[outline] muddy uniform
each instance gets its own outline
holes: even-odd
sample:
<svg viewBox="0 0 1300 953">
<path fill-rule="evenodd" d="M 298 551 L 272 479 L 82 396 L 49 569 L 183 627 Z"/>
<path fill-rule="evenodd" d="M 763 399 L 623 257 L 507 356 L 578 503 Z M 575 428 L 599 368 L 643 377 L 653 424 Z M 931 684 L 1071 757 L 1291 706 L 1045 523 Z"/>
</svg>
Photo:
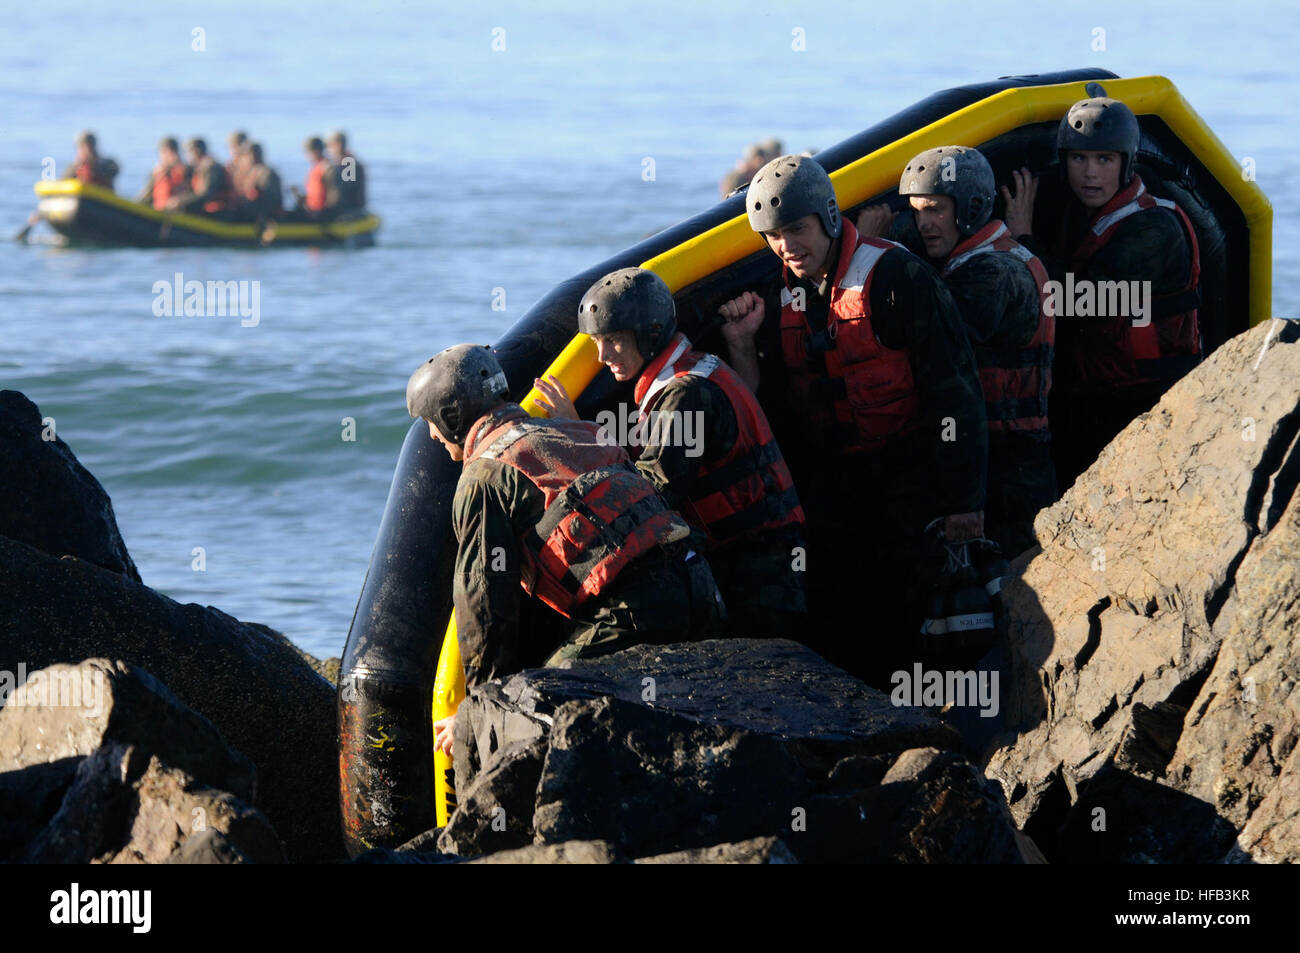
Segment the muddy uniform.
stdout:
<svg viewBox="0 0 1300 953">
<path fill-rule="evenodd" d="M 720 600 L 705 558 L 690 549 L 690 530 L 680 516 L 667 510 L 648 486 L 650 502 L 668 517 L 658 519 L 672 530 L 660 536 L 667 541 L 635 556 L 596 594 L 569 609 L 568 618 L 527 593 L 522 584 L 526 569 L 531 577 L 537 564 L 524 549 L 524 538 L 536 540 L 544 517 L 552 514 L 543 491 L 517 466 L 496 457 L 476 457 L 475 439 L 493 429 L 520 421 L 534 422 L 518 405 L 509 404 L 477 423 L 466 440 L 466 461 L 452 504 L 452 525 L 459 543 L 453 578 L 453 595 L 467 687 L 521 670 L 566 659 L 604 655 L 633 645 L 716 637 L 721 633 Z M 588 447 L 597 443 L 595 424 L 590 427 Z M 630 473 L 637 473 L 623 453 L 622 458 Z M 535 422 L 548 429 L 552 422 Z"/>
<path fill-rule="evenodd" d="M 998 356 L 1025 353 L 1024 363 L 1032 364 L 1031 344 L 1039 328 L 1040 299 L 1037 286 L 1027 266 L 1007 253 L 976 254 L 942 276 L 961 314 L 980 369 L 999 364 Z M 990 425 L 988 440 L 988 486 L 986 507 L 986 536 L 998 543 L 1008 560 L 1036 543 L 1031 526 L 1037 512 L 1057 500 L 1056 478 L 1051 455 L 1050 433 L 1046 427 L 996 430 L 996 417 L 1034 414 L 1046 419 L 1046 403 L 1030 408 L 1003 408 L 986 404 Z M 1045 360 L 1050 365 L 1050 351 Z"/>
<path fill-rule="evenodd" d="M 854 437 L 838 427 L 809 428 L 811 404 L 827 406 L 842 398 L 835 380 L 826 379 L 826 354 L 840 343 L 827 332 L 832 280 L 819 284 L 789 275 L 789 292 L 804 291 L 808 330 L 808 371 L 827 385 L 809 390 L 806 398 L 788 390 L 791 379 L 778 320 L 781 286 L 765 297 L 766 319 L 759 333 L 760 397 L 791 463 L 807 516 L 809 604 L 819 623 L 808 642 L 832 660 L 876 684 L 887 684 L 890 670 L 911 656 L 922 613 L 922 600 L 930 579 L 917 569 L 926 555 L 923 530 L 935 518 L 983 509 L 988 449 L 985 412 L 975 361 L 951 294 L 926 263 L 902 248 L 890 248 L 880 256 L 871 272 L 868 296 L 875 341 L 891 352 L 905 352 L 916 401 L 915 427 L 892 438 L 882 447 L 845 454 L 841 448 Z M 848 222 L 835 244 L 828 275 L 842 274 L 846 241 L 856 241 L 857 231 Z"/>
<path fill-rule="evenodd" d="M 1131 318 L 1072 317 L 1070 302 L 1064 302 L 1057 318 L 1057 357 L 1051 410 L 1054 453 L 1059 483 L 1063 491 L 1094 462 L 1098 454 L 1129 422 L 1155 405 L 1162 394 L 1199 361 L 1191 355 L 1162 362 L 1153 378 L 1136 382 L 1090 373 L 1082 364 L 1083 355 L 1111 352 L 1120 355 Z M 1072 199 L 1068 205 L 1059 232 L 1048 251 L 1030 235 L 1017 239 L 1043 260 L 1053 280 L 1066 284 L 1066 272 L 1072 272 L 1076 286 L 1081 281 L 1151 281 L 1152 296 L 1177 303 L 1190 279 L 1196 261 L 1178 214 L 1161 206 L 1137 212 L 1120 221 L 1109 241 L 1080 265 L 1075 254 L 1097 218 Z M 1164 320 L 1159 306 L 1153 318 L 1157 325 Z"/>
<path fill-rule="evenodd" d="M 807 626 L 804 575 L 799 554 L 805 552 L 803 517 L 793 486 L 784 501 L 776 487 L 763 503 L 772 502 L 776 511 L 763 518 L 768 522 L 788 524 L 741 533 L 707 546 L 708 559 L 727 606 L 731 634 L 737 637 L 799 637 Z M 694 526 L 701 524 L 691 502 L 717 480 L 701 471 L 714 470 L 730 455 L 740 435 L 736 410 L 722 387 L 705 377 L 686 374 L 672 378 L 657 395 L 645 429 L 644 445 L 635 465 L 660 492 L 670 507 L 683 513 Z M 770 451 L 777 462 L 782 460 L 774 440 Z"/>
</svg>

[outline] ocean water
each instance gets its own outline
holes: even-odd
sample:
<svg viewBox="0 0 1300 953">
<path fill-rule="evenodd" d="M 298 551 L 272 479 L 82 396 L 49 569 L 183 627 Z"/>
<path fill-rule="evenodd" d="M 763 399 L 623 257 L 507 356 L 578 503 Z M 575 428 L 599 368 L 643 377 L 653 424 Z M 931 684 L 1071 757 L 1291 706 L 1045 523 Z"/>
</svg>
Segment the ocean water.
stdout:
<svg viewBox="0 0 1300 953">
<path fill-rule="evenodd" d="M 147 584 L 179 600 L 214 605 L 240 618 L 274 626 L 316 656 L 339 655 L 363 580 L 401 441 L 408 428 L 403 383 L 419 361 L 452 342 L 497 340 L 554 283 L 717 201 L 717 181 L 750 142 L 776 134 L 793 151 L 830 146 L 939 89 L 1006 75 L 1100 65 L 1124 76 L 1168 75 L 1234 154 L 1250 160 L 1274 207 L 1274 313 L 1299 315 L 1300 155 L 1293 144 L 1300 108 L 1292 59 L 1300 24 L 1295 4 L 1094 3 L 1084 10 L 997 0 L 984 4 L 702 3 L 324 4 L 140 2 L 96 8 L 70 2 L 23 5 L 5 0 L 0 38 L 0 223 L 16 233 L 35 204 L 31 189 L 46 161 L 69 162 L 75 132 L 90 127 L 122 167 L 119 192 L 139 190 L 160 135 L 204 135 L 223 159 L 226 132 L 246 127 L 288 183 L 303 181 L 303 138 L 342 126 L 368 168 L 371 207 L 384 219 L 376 248 L 352 251 L 59 249 L 46 244 L 0 244 L 0 386 L 26 392 L 110 493 L 124 538 Z M 153 284 L 184 279 L 259 282 L 261 318 L 155 316 Z"/>
</svg>

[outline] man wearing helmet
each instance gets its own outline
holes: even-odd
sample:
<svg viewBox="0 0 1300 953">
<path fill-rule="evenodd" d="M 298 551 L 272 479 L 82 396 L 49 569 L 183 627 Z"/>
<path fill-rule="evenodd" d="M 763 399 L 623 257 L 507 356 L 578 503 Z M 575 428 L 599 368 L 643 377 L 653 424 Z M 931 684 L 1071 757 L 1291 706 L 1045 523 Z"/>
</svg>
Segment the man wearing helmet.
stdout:
<svg viewBox="0 0 1300 953">
<path fill-rule="evenodd" d="M 808 515 L 810 607 L 828 622 L 823 654 L 876 680 L 889 678 L 889 665 L 911 655 L 911 637 L 919 630 L 921 596 L 927 581 L 919 570 L 924 526 L 938 519 L 945 540 L 959 542 L 982 536 L 987 445 L 984 409 L 975 362 L 950 294 L 925 263 L 895 243 L 860 236 L 852 223 L 843 222 L 827 172 L 810 158 L 783 155 L 758 171 L 745 198 L 750 224 L 784 263 L 778 303 L 749 292 L 721 306 L 732 364 L 769 407 L 787 404 L 794 418 L 790 436 L 802 438 L 804 473 L 795 474 Z"/>
<path fill-rule="evenodd" d="M 790 473 L 763 411 L 745 383 L 719 358 L 693 349 L 688 338 L 677 330 L 676 309 L 669 287 L 655 273 L 639 268 L 624 268 L 602 277 L 587 292 L 579 304 L 579 330 L 595 339 L 599 357 L 619 382 L 635 382 L 634 395 L 638 405 L 637 466 L 667 502 L 706 536 L 705 551 L 727 606 L 732 633 L 745 637 L 802 637 L 807 627 L 801 556 L 804 552 L 803 513 Z M 552 417 L 578 416 L 559 381 L 538 380 L 535 385 L 547 396 Z M 697 421 L 701 439 L 687 439 Z"/>
<path fill-rule="evenodd" d="M 908 198 L 926 258 L 939 273 L 955 299 L 978 363 L 987 419 L 989 443 L 987 533 L 1010 558 L 1035 544 L 1032 525 L 1036 513 L 1056 500 L 1056 481 L 1051 457 L 1048 421 L 1048 395 L 1051 384 L 1055 320 L 1046 306 L 1047 271 L 1039 260 L 1012 238 L 1003 220 L 991 218 L 996 192 L 993 170 L 979 150 L 960 146 L 944 146 L 922 152 L 909 161 L 900 179 L 899 194 Z M 860 234 L 881 235 L 893 216 L 885 205 L 866 208 L 857 221 Z"/>
<path fill-rule="evenodd" d="M 719 635 L 722 604 L 705 558 L 689 549 L 690 526 L 666 505 L 618 446 L 602 441 L 595 424 L 578 420 L 538 420 L 507 399 L 509 387 L 503 370 L 489 347 L 462 344 L 444 350 L 416 370 L 407 384 L 407 411 L 428 423 L 430 436 L 464 467 L 453 498 L 451 520 L 458 544 L 453 581 L 453 596 L 467 687 L 535 665 L 607 654 L 638 643 L 680 641 Z M 451 734 L 447 725 L 438 731 L 439 745 L 449 751 Z M 558 616 L 521 598 L 521 590 L 553 609 Z"/>
<path fill-rule="evenodd" d="M 1059 476 L 1066 486 L 1095 460 L 1102 448 L 1135 417 L 1151 408 L 1161 395 L 1200 360 L 1201 348 L 1197 316 L 1199 257 L 1196 234 L 1184 212 L 1173 201 L 1152 197 L 1134 168 L 1140 141 L 1138 121 L 1127 105 L 1101 94 L 1073 104 L 1058 128 L 1056 148 L 1072 198 L 1042 254 L 1053 277 L 1067 287 L 1100 289 L 1102 282 L 1150 282 L 1149 313 L 1075 317 L 1068 300 L 1059 317 L 1058 396 L 1052 407 Z M 1037 182 L 1027 169 L 1014 174 L 1015 192 L 1004 187 L 1008 226 L 1021 243 L 1039 252 L 1032 233 Z"/>
</svg>

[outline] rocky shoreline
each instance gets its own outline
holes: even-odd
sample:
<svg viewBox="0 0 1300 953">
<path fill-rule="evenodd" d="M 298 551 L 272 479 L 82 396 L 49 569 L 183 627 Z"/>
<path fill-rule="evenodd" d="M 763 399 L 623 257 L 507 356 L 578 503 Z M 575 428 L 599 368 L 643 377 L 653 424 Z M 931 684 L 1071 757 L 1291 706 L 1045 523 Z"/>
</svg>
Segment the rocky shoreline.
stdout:
<svg viewBox="0 0 1300 953">
<path fill-rule="evenodd" d="M 459 805 L 446 827 L 354 858 L 357 863 L 1293 862 L 1300 858 L 1300 647 L 1300 324 L 1256 328 L 1228 342 L 1118 437 L 1062 500 L 1038 516 L 1039 546 L 1020 556 L 1003 593 L 1008 620 L 1001 644 L 982 665 L 1000 671 L 997 718 L 896 702 L 793 642 L 732 640 L 639 648 L 564 669 L 533 670 L 478 688 L 463 702 L 456 738 Z M 24 863 L 220 863 L 343 862 L 337 748 L 337 658 L 318 662 L 272 630 L 206 607 L 180 604 L 144 586 L 117 528 L 109 498 L 62 440 L 44 433 L 38 407 L 17 391 L 0 391 L 0 780 L 0 861 Z"/>
</svg>

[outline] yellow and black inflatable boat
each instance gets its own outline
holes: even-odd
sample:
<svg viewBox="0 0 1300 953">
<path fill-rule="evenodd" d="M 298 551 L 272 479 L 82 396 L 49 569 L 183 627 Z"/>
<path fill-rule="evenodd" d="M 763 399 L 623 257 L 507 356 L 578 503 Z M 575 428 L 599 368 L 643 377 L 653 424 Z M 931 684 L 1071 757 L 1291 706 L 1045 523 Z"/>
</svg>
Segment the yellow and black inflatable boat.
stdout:
<svg viewBox="0 0 1300 953">
<path fill-rule="evenodd" d="M 835 184 L 841 207 L 850 218 L 866 203 L 886 201 L 901 209 L 896 187 L 906 161 L 924 149 L 951 144 L 980 147 L 1003 183 L 1022 164 L 1039 173 L 1056 166 L 1055 136 L 1059 120 L 1092 81 L 1103 81 L 1108 95 L 1126 102 L 1138 116 L 1143 135 L 1137 166 L 1152 193 L 1172 198 L 1188 213 L 1198 234 L 1202 259 L 1202 332 L 1206 351 L 1270 315 L 1272 211 L 1267 199 L 1167 78 L 1119 79 L 1104 70 L 1090 69 L 1010 78 L 942 91 L 816 156 Z M 345 838 L 350 852 L 398 844 L 443 822 L 452 801 L 450 767 L 440 755 L 435 768 L 431 719 L 453 711 L 464 690 L 451 610 L 450 577 L 455 548 L 448 517 L 459 470 L 416 421 L 401 451 L 370 565 L 346 644 L 339 695 L 340 793 Z M 591 340 L 576 333 L 576 303 L 596 278 L 616 268 L 639 265 L 656 271 L 673 290 L 682 329 L 706 351 L 722 347 L 714 316 L 720 303 L 775 276 L 779 263 L 748 225 L 742 196 L 736 196 L 561 283 L 530 310 L 495 346 L 518 401 L 537 412 L 529 382 L 548 369 L 563 379 L 587 419 L 627 397 L 630 385 L 617 385 L 598 363 Z M 1063 189 L 1040 188 L 1038 204 L 1049 216 L 1064 198 Z"/>
<path fill-rule="evenodd" d="M 38 214 L 70 244 L 126 245 L 147 247 L 170 246 L 227 246 L 257 248 L 287 246 L 331 246 L 360 247 L 372 245 L 381 220 L 373 214 L 363 213 L 341 217 L 327 223 L 307 222 L 279 222 L 272 230 L 258 224 L 228 222 L 203 215 L 160 211 L 120 196 L 108 188 L 75 180 L 40 181 L 33 186 L 38 198 Z"/>
</svg>

